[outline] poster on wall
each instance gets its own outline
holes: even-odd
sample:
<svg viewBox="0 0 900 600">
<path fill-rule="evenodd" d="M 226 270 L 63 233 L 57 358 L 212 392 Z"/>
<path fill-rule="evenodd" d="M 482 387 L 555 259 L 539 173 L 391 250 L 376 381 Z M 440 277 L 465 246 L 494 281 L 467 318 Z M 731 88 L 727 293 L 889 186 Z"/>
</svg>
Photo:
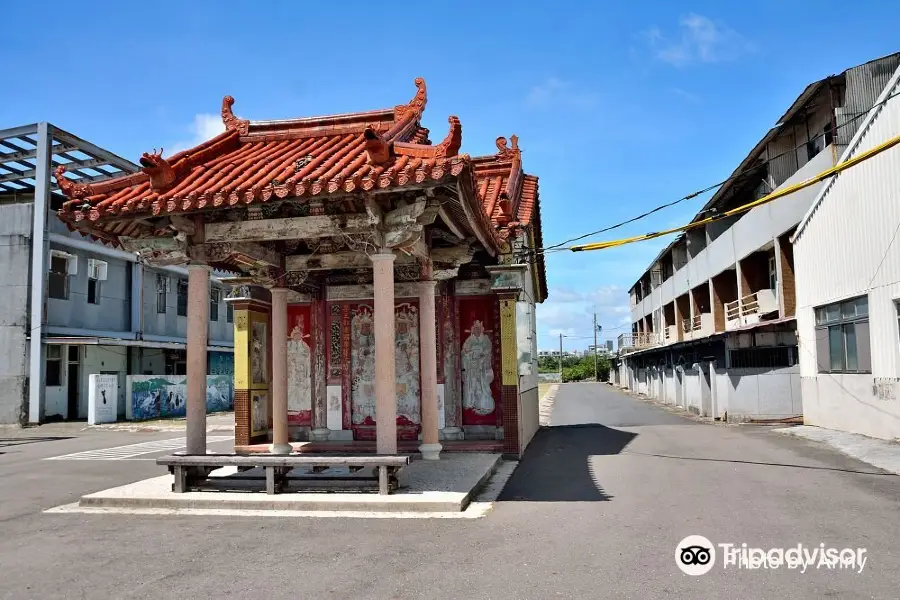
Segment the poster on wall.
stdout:
<svg viewBox="0 0 900 600">
<path fill-rule="evenodd" d="M 142 375 L 126 377 L 129 390 L 126 406 L 126 418 L 136 420 L 177 417 L 186 416 L 186 388 L 187 378 L 183 376 Z M 232 410 L 234 397 L 233 377 L 229 375 L 207 375 L 206 380 L 206 404 L 208 413 L 220 412 Z"/>
<path fill-rule="evenodd" d="M 311 359 L 315 341 L 311 335 L 311 307 L 307 305 L 289 305 L 288 312 L 287 368 L 288 372 L 288 421 L 290 425 L 307 426 L 311 425 L 312 411 L 312 390 Z"/>
<path fill-rule="evenodd" d="M 461 366 L 463 425 L 498 425 L 500 388 L 499 373 L 496 361 L 498 354 L 493 297 L 484 298 L 461 298 L 459 304 L 461 341 L 460 362 Z"/>
<path fill-rule="evenodd" d="M 115 422 L 117 418 L 118 392 L 118 376 L 106 374 L 89 374 L 88 424 L 108 423 Z"/>
</svg>

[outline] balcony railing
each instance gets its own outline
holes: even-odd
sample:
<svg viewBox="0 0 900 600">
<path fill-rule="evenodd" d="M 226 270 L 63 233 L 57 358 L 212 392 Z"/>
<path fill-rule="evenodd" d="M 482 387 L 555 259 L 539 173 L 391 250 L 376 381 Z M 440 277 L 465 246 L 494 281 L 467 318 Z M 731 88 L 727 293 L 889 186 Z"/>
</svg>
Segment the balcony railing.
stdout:
<svg viewBox="0 0 900 600">
<path fill-rule="evenodd" d="M 726 329 L 731 329 L 759 322 L 763 315 L 778 311 L 778 300 L 775 291 L 770 289 L 764 289 L 731 302 L 725 304 L 726 322 Z"/>
<path fill-rule="evenodd" d="M 650 332 L 639 333 L 621 334 L 618 338 L 618 349 L 620 353 L 624 353 L 633 352 L 661 345 L 661 334 Z"/>
</svg>

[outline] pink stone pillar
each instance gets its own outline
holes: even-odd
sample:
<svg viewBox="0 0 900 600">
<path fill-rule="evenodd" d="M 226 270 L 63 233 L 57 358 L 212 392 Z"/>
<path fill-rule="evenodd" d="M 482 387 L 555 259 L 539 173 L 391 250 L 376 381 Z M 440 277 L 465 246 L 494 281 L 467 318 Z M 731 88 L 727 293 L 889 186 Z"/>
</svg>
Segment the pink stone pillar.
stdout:
<svg viewBox="0 0 900 600">
<path fill-rule="evenodd" d="M 206 265 L 188 265 L 188 300 L 186 364 L 187 383 L 186 388 L 186 454 L 206 455 L 206 386 L 208 329 L 210 298 L 210 273 Z"/>
<path fill-rule="evenodd" d="M 288 427 L 288 400 L 287 343 L 288 334 L 287 323 L 287 300 L 288 290 L 284 288 L 271 288 L 272 306 L 271 318 L 272 326 L 272 339 L 271 354 L 272 376 L 271 384 L 273 415 L 273 442 L 269 451 L 274 454 L 289 454 L 292 450 L 289 440 Z"/>
<path fill-rule="evenodd" d="M 375 383 L 376 405 L 376 449 L 378 454 L 397 454 L 397 412 L 395 358 L 395 329 L 394 276 L 393 269 L 395 257 L 392 253 L 386 251 L 372 255 L 374 278 L 374 315 L 376 378 Z"/>
<path fill-rule="evenodd" d="M 421 392 L 422 440 L 419 450 L 424 460 L 439 460 L 442 447 L 439 441 L 439 426 L 437 380 L 436 326 L 435 305 L 435 281 L 428 280 L 419 282 L 419 316 L 421 376 Z"/>
</svg>

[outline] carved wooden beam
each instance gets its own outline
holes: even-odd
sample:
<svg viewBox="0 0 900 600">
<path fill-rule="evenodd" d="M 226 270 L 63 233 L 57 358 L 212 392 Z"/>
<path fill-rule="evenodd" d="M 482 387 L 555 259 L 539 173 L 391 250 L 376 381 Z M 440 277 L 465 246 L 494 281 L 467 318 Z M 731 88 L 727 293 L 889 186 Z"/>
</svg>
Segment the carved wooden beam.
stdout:
<svg viewBox="0 0 900 600">
<path fill-rule="evenodd" d="M 451 279 L 458 276 L 459 268 L 457 265 L 457 267 L 441 269 L 433 269 L 432 274 L 433 280 L 438 281 Z"/>
<path fill-rule="evenodd" d="M 196 226 L 193 221 L 185 217 L 178 215 L 169 215 L 169 223 L 172 229 L 176 231 L 185 233 L 187 235 L 195 235 L 196 231 Z"/>
<path fill-rule="evenodd" d="M 476 248 L 470 245 L 461 245 L 448 248 L 439 248 L 431 251 L 431 258 L 434 263 L 447 264 L 458 266 L 469 263 L 475 255 Z"/>
<path fill-rule="evenodd" d="M 234 254 L 238 256 L 238 262 L 249 262 L 281 268 L 281 254 L 258 244 L 250 242 L 242 242 L 240 243 L 231 244 Z"/>
<path fill-rule="evenodd" d="M 350 215 L 327 215 L 231 222 L 210 223 L 205 226 L 205 239 L 207 243 L 216 242 L 236 242 L 308 239 L 337 236 L 348 234 L 371 233 L 372 225 L 369 215 L 352 214 Z"/>
<path fill-rule="evenodd" d="M 285 270 L 290 272 L 307 271 L 320 271 L 336 269 L 366 269 L 372 267 L 371 259 L 365 254 L 357 252 L 336 252 L 328 254 L 287 256 L 285 260 Z M 396 257 L 395 264 L 410 264 L 415 262 L 415 256 L 400 254 Z"/>
<path fill-rule="evenodd" d="M 385 226 L 392 228 L 397 226 L 410 225 L 416 224 L 418 219 L 424 212 L 426 205 L 426 201 L 422 200 L 409 205 L 403 206 L 391 211 L 384 215 L 384 222 Z"/>
</svg>

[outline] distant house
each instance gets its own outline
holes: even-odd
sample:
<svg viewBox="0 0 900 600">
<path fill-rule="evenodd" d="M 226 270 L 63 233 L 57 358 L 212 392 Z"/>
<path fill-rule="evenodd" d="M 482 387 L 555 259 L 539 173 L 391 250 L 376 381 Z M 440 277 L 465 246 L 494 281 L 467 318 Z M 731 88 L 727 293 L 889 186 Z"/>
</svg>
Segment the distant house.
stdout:
<svg viewBox="0 0 900 600">
<path fill-rule="evenodd" d="M 894 147 L 832 178 L 822 189 L 798 227 L 793 239 L 797 288 L 797 322 L 804 421 L 809 424 L 887 439 L 900 439 L 900 259 L 900 148 Z M 878 99 L 880 104 L 868 112 L 841 158 L 845 161 L 900 135 L 900 69 L 896 70 Z"/>
</svg>

